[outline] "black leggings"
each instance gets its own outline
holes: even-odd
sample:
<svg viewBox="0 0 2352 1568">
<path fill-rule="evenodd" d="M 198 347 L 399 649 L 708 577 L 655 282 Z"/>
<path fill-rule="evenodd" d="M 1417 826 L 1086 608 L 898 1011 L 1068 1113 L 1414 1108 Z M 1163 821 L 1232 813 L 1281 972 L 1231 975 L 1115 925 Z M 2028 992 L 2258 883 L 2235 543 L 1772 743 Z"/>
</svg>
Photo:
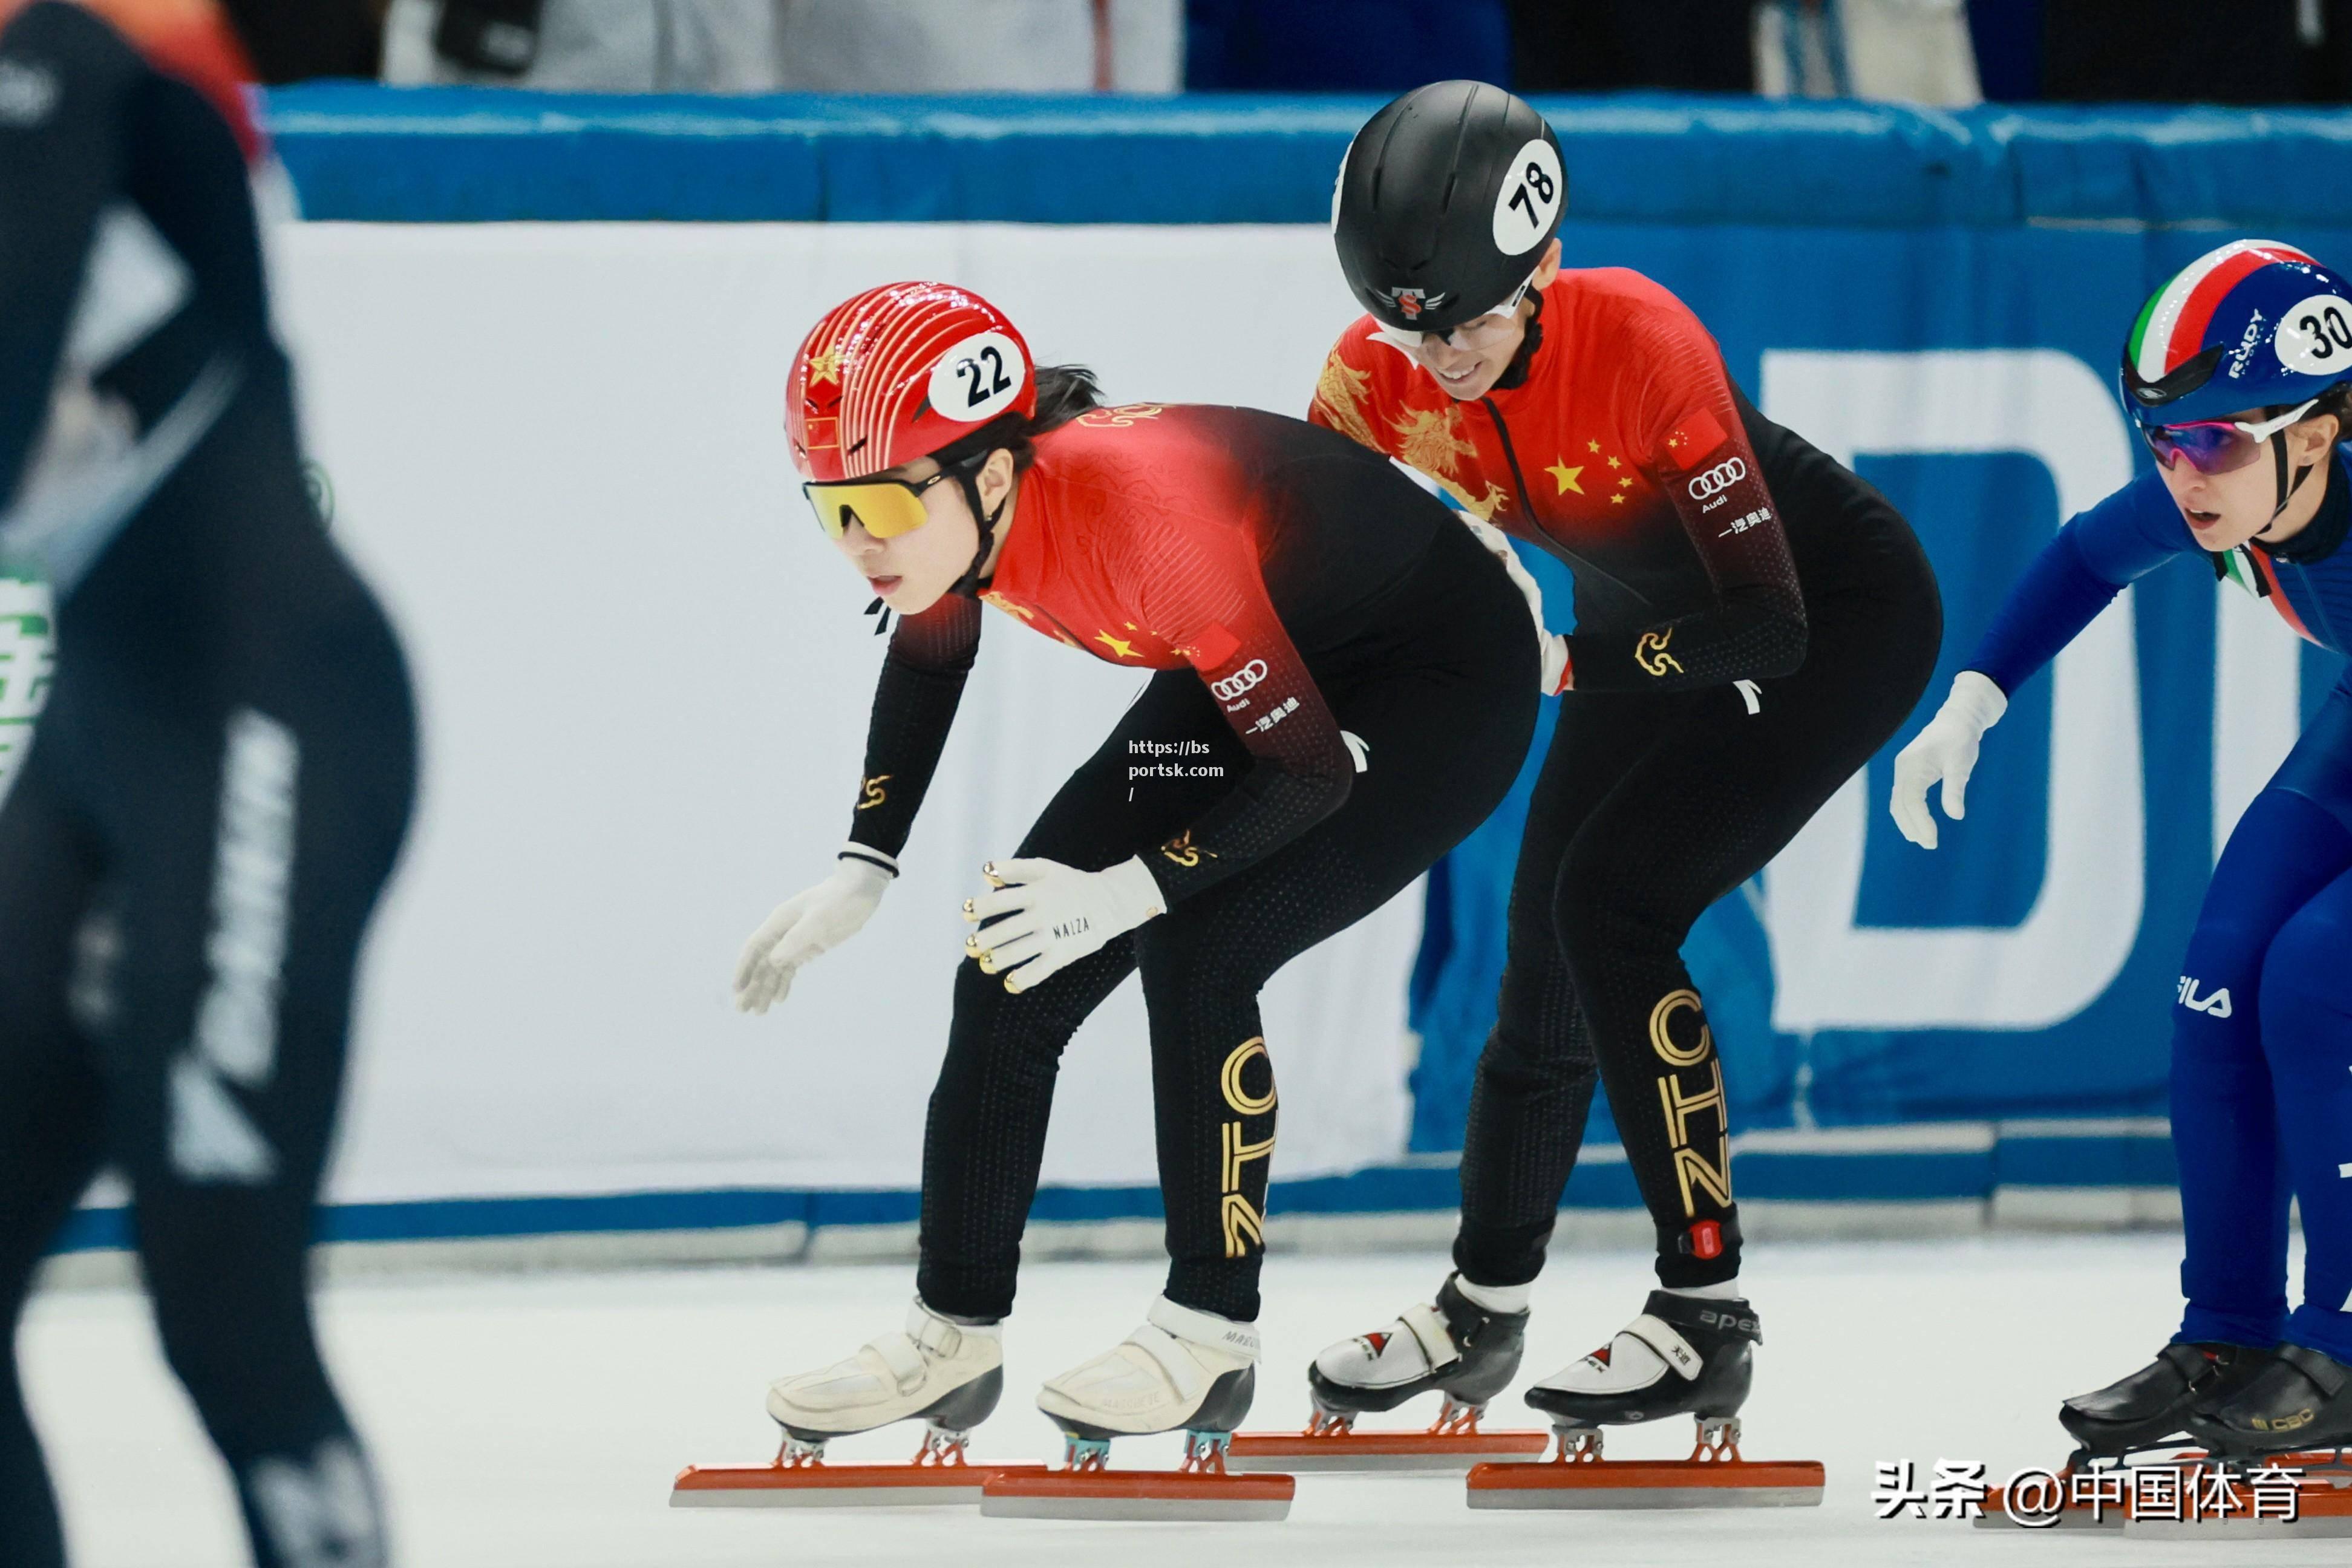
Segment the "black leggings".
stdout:
<svg viewBox="0 0 2352 1568">
<path fill-rule="evenodd" d="M 318 1355 L 305 1281 L 312 1206 L 339 1099 L 355 960 L 364 929 L 405 830 L 415 764 L 408 684 L 390 627 L 308 513 L 283 417 L 248 395 L 165 484 L 61 608 L 55 692 L 23 773 L 0 812 L 0 1322 L 14 1332 L 37 1265 L 93 1175 L 111 1164 L 133 1188 L 137 1245 L 165 1352 L 236 1479 L 257 1559 L 266 1568 L 374 1568 L 383 1551 L 373 1479 Z M 0 1555 L 14 1568 L 57 1568 L 65 1561 L 58 1520 L 11 1355 L 0 1359 Z"/>
<path fill-rule="evenodd" d="M 1835 588 L 1809 594 L 1809 653 L 1795 675 L 1760 682 L 1756 712 L 1735 686 L 1656 696 L 1569 693 L 1534 793 L 1513 885 L 1498 1018 L 1477 1066 L 1461 1165 L 1464 1205 L 1454 1262 L 1475 1283 L 1512 1286 L 1536 1278 L 1581 1141 L 1598 1070 L 1657 1236 L 1659 1279 L 1669 1288 L 1716 1284 L 1738 1274 L 1739 1238 L 1729 1163 L 1727 1109 L 1714 1037 L 1679 951 L 1697 916 L 1762 868 L 1898 728 L 1927 688 L 1941 640 L 1941 605 L 1931 570 L 1906 523 L 1889 509 L 1853 544 Z"/>
<path fill-rule="evenodd" d="M 1444 527 L 1382 616 L 1376 658 L 1307 661 L 1341 727 L 1365 742 L 1369 763 L 1340 809 L 1255 867 L 1218 883 L 1027 993 L 1015 995 L 968 961 L 958 973 L 950 1038 L 927 1121 L 919 1294 L 935 1310 L 963 1318 L 1000 1320 L 1012 1310 L 1021 1237 L 1035 1190 L 1060 1054 L 1079 1024 L 1132 971 L 1139 970 L 1149 1012 L 1159 1163 L 1171 1266 L 1166 1294 L 1180 1303 L 1241 1321 L 1255 1320 L 1276 1092 L 1256 1001 L 1262 985 L 1288 960 L 1360 920 L 1404 888 L 1481 822 L 1507 792 L 1532 737 L 1538 678 L 1536 647 L 1523 599 L 1465 530 Z M 1155 849 L 1235 785 L 1250 760 L 1199 678 L 1183 670 L 1157 676 L 1097 752 L 1063 785 L 1018 850 L 1094 870 Z M 1163 760 L 1130 752 L 1136 741 L 1199 742 L 1207 751 L 1178 759 L 1223 776 L 1131 778 L 1130 768 Z"/>
</svg>

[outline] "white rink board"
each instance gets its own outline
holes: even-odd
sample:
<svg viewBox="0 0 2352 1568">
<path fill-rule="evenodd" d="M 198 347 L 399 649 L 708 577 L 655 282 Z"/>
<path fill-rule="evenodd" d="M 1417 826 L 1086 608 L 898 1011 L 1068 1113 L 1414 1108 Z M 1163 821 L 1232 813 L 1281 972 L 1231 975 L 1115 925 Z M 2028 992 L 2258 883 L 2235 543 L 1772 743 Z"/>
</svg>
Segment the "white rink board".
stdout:
<svg viewBox="0 0 2352 1568">
<path fill-rule="evenodd" d="M 825 307 L 860 288 L 898 277 L 938 276 L 977 287 L 1012 312 L 1042 359 L 1093 364 L 1112 398 L 1240 402 L 1302 413 L 1327 346 L 1354 313 L 1320 228 L 566 225 L 302 226 L 280 236 L 278 290 L 303 370 L 308 438 L 335 492 L 335 530 L 387 598 L 415 668 L 425 729 L 422 812 L 367 967 L 352 1107 L 331 1196 L 343 1202 L 748 1186 L 911 1186 L 964 929 L 956 910 L 985 858 L 1008 854 L 1068 768 L 1090 751 L 1142 681 L 995 618 L 900 881 L 866 932 L 806 972 L 782 1010 L 752 1021 L 730 1011 L 727 986 L 740 942 L 772 905 L 826 873 L 849 822 L 879 643 L 861 612 L 867 595 L 806 517 L 782 439 L 782 386 L 792 350 Z M 1404 992 L 1420 926 L 1419 889 L 1276 979 L 1265 1011 L 1285 1105 L 1278 1175 L 1331 1172 L 1393 1158 L 1406 1129 Z M 1131 982 L 1078 1037 L 1066 1058 L 1045 1168 L 1048 1181 L 1130 1184 L 1154 1179 L 1142 1005 Z M 1215 300 L 1215 330 L 1175 326 L 1173 305 L 1197 293 Z"/>
</svg>

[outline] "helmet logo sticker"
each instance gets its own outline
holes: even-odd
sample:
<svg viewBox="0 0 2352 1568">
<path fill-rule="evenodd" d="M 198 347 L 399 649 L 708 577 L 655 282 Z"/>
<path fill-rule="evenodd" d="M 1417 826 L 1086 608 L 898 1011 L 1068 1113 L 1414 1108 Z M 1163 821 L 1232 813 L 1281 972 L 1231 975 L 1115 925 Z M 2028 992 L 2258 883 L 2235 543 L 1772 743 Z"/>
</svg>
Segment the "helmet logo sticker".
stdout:
<svg viewBox="0 0 2352 1568">
<path fill-rule="evenodd" d="M 2352 377 L 2352 302 L 2332 293 L 2310 296 L 2285 311 L 2273 340 L 2278 358 L 2288 370 L 2307 374 L 2340 374 Z"/>
<path fill-rule="evenodd" d="M 1432 292 L 1416 288 L 1401 288 L 1382 291 L 1391 300 L 1399 312 L 1408 321 L 1417 321 L 1424 310 L 1440 308 L 1451 296 L 1444 291 Z"/>
<path fill-rule="evenodd" d="M 989 330 L 965 338 L 949 349 L 932 371 L 927 397 L 930 407 L 948 419 L 971 424 L 984 423 L 1013 405 L 1029 374 L 1020 347 L 1005 333 Z"/>
<path fill-rule="evenodd" d="M 1564 195 L 1564 179 L 1558 152 L 1548 141 L 1538 138 L 1528 141 L 1514 159 L 1497 194 L 1493 220 L 1493 238 L 1499 252 L 1516 257 L 1532 249 L 1549 235 L 1559 214 Z"/>
</svg>

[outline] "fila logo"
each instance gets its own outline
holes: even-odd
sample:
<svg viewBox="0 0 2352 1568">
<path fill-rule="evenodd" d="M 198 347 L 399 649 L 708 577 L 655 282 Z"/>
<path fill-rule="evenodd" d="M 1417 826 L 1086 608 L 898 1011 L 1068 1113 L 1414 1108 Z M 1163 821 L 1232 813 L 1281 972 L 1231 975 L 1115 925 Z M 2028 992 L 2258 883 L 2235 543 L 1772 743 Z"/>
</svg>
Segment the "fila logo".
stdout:
<svg viewBox="0 0 2352 1568">
<path fill-rule="evenodd" d="M 2220 988 L 2202 997 L 2196 995 L 2197 982 L 2191 977 L 2183 975 L 2179 981 L 2177 995 L 2180 1005 L 2217 1019 L 2225 1019 L 2232 1016 L 2232 1002 L 2227 987 Z"/>
<path fill-rule="evenodd" d="M 1690 480 L 1687 487 L 1688 492 L 1693 499 L 1703 500 L 1719 493 L 1747 477 L 1748 470 L 1742 458 L 1734 457 Z"/>
<path fill-rule="evenodd" d="M 1212 693 L 1221 701 L 1229 702 L 1239 699 L 1261 682 L 1269 671 L 1265 660 L 1254 658 L 1233 675 L 1212 683 Z"/>
</svg>

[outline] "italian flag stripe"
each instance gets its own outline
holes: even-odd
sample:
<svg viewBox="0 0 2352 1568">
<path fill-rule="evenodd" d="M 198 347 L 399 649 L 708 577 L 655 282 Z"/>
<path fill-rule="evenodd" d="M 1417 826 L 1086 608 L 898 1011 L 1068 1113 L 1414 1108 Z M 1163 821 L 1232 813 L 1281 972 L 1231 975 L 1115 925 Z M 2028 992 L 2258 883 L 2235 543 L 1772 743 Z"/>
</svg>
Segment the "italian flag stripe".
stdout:
<svg viewBox="0 0 2352 1568">
<path fill-rule="evenodd" d="M 2292 605 L 2279 579 L 2274 566 L 2265 554 L 2258 551 L 2245 551 L 2270 587 L 2269 599 L 2273 605 L 2294 631 L 2307 641 L 2318 644 L 2320 639 L 2314 637 Z"/>
<path fill-rule="evenodd" d="M 2236 283 L 2260 268 L 2279 261 L 2296 261 L 2316 265 L 2305 253 L 2277 241 L 2242 240 L 2214 250 L 2175 275 L 2147 303 L 2134 328 L 2128 351 L 2137 374 L 2144 380 L 2158 380 L 2195 353 L 2218 305 Z"/>
</svg>

